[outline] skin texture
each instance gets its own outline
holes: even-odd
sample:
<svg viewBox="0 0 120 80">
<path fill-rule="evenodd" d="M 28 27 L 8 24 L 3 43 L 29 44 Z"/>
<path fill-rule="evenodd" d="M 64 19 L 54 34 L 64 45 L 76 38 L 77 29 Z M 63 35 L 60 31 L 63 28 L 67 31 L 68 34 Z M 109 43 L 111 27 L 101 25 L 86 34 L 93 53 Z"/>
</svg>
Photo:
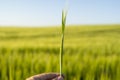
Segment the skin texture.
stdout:
<svg viewBox="0 0 120 80">
<path fill-rule="evenodd" d="M 62 75 L 61 77 L 60 74 L 56 73 L 42 73 L 44 74 L 39 74 L 26 79 L 27 80 L 64 80 Z"/>
</svg>

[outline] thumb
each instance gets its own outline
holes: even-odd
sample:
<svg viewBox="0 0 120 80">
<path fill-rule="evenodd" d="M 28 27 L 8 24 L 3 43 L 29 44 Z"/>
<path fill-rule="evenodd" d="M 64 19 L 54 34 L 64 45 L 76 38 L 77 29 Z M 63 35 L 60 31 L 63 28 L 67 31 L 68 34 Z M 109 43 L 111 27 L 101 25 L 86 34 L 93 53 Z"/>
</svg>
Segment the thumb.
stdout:
<svg viewBox="0 0 120 80">
<path fill-rule="evenodd" d="M 58 80 L 64 80 L 62 76 L 60 76 L 59 75 Z"/>
<path fill-rule="evenodd" d="M 61 76 L 59 76 L 54 79 L 52 80 L 63 80 L 65 79 Z"/>
</svg>

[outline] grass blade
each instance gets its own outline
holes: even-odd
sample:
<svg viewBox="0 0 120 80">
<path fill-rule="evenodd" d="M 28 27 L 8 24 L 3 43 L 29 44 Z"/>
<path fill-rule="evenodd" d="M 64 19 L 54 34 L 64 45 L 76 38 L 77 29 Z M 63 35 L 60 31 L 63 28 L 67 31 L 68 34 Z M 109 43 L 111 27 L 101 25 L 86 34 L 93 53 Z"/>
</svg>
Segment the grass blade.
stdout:
<svg viewBox="0 0 120 80">
<path fill-rule="evenodd" d="M 62 14 L 62 32 L 61 41 L 60 54 L 60 76 L 62 73 L 62 69 L 63 65 L 62 67 L 63 60 L 63 56 L 64 52 L 63 48 L 64 50 L 64 34 L 66 22 L 66 17 L 67 15 L 65 11 L 63 9 Z"/>
</svg>

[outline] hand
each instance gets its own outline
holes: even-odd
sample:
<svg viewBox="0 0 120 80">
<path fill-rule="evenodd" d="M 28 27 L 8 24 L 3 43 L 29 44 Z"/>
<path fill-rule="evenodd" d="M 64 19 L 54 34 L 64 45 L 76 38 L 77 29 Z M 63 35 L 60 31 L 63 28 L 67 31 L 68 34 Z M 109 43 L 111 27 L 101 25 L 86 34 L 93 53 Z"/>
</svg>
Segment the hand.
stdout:
<svg viewBox="0 0 120 80">
<path fill-rule="evenodd" d="M 26 79 L 27 80 L 64 80 L 62 75 L 61 77 L 60 74 L 56 73 L 42 73 L 44 74 L 39 74 Z"/>
</svg>

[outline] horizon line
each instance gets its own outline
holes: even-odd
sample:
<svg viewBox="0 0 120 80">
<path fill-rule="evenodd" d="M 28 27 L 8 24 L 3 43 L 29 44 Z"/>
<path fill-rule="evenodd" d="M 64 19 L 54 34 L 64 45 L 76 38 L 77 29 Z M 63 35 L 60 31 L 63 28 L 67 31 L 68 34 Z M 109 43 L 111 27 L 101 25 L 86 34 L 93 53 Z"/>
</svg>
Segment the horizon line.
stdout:
<svg viewBox="0 0 120 80">
<path fill-rule="evenodd" d="M 60 25 L 0 25 L 0 27 L 58 27 L 62 25 Z M 66 24 L 66 26 L 89 26 L 102 25 L 120 25 L 120 23 L 106 23 L 104 24 Z"/>
</svg>

